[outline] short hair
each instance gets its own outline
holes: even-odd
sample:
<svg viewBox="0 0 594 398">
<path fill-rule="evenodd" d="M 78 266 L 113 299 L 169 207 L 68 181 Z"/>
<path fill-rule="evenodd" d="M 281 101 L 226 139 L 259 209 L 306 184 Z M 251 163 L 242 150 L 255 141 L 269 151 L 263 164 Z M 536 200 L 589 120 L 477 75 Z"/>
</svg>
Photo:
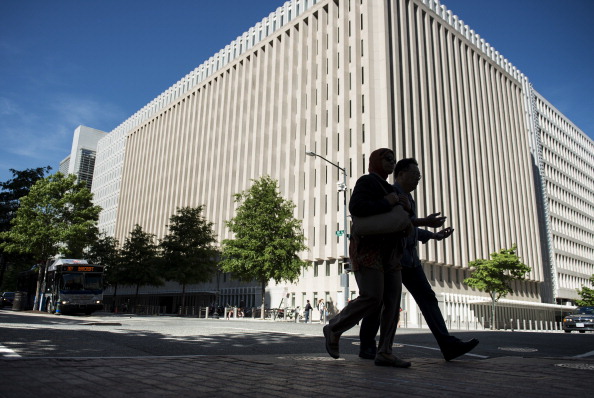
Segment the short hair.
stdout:
<svg viewBox="0 0 594 398">
<path fill-rule="evenodd" d="M 400 160 L 399 160 L 396 165 L 394 171 L 394 176 L 399 176 L 397 175 L 401 172 L 407 171 L 410 166 L 410 165 L 414 165 L 418 166 L 418 162 L 413 158 L 405 158 Z"/>
</svg>

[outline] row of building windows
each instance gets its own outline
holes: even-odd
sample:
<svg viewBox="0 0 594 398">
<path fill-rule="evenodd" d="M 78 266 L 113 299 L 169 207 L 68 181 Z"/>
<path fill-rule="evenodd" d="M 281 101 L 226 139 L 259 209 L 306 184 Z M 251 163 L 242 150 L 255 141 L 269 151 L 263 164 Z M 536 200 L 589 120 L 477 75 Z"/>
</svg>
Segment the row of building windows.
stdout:
<svg viewBox="0 0 594 398">
<path fill-rule="evenodd" d="M 546 130 L 551 139 L 545 142 L 558 153 L 564 152 L 563 156 L 567 155 L 578 161 L 584 160 L 591 171 L 594 166 L 594 142 L 584 134 L 580 134 L 572 123 L 561 114 L 547 106 L 542 100 L 537 100 L 537 109 L 540 116 L 539 123 L 542 129 Z"/>
<path fill-rule="evenodd" d="M 580 257 L 584 259 L 590 259 L 594 258 L 594 246 L 587 246 L 583 243 L 570 239 L 553 234 L 553 246 L 556 251 L 561 251 L 574 256 Z"/>
<path fill-rule="evenodd" d="M 561 272 L 562 273 L 558 273 L 558 284 L 560 288 L 568 289 L 573 290 L 580 289 L 584 286 L 589 286 L 590 284 L 587 278 L 579 277 L 572 275 L 565 274 Z M 574 296 L 577 298 L 577 291 Z"/>
<path fill-rule="evenodd" d="M 592 216 L 594 213 L 592 210 L 592 204 L 584 202 L 584 201 L 560 189 L 554 185 L 547 182 L 548 207 L 551 216 L 556 216 L 582 226 L 586 229 L 594 230 L 594 220 Z"/>
<path fill-rule="evenodd" d="M 572 164 L 563 159 L 562 155 L 556 154 L 544 147 L 542 151 L 544 166 L 544 171 L 545 175 L 560 185 L 589 201 L 594 203 L 594 169 L 590 176 L 587 174 L 588 168 L 579 169 L 580 165 L 579 163 Z"/>
<path fill-rule="evenodd" d="M 566 221 L 553 216 L 552 215 L 550 219 L 551 223 L 550 225 L 553 232 L 559 235 L 564 235 L 572 239 L 583 242 L 590 242 L 592 247 L 594 248 L 594 228 L 588 228 L 587 225 L 570 223 Z"/>
<path fill-rule="evenodd" d="M 555 253 L 555 263 L 558 272 L 561 271 L 570 271 L 574 273 L 581 274 L 583 275 L 582 279 L 585 281 L 589 279 L 594 273 L 594 264 L 587 262 L 582 258 L 574 258 L 566 255 L 562 253 Z"/>
<path fill-rule="evenodd" d="M 554 166 L 564 172 L 581 181 L 588 179 L 591 181 L 594 175 L 594 156 L 583 156 L 588 154 L 587 149 L 577 152 L 550 135 L 550 129 L 542 129 L 541 125 L 541 140 L 543 155 Z M 594 145 L 591 145 L 591 150 L 594 150 Z"/>
</svg>

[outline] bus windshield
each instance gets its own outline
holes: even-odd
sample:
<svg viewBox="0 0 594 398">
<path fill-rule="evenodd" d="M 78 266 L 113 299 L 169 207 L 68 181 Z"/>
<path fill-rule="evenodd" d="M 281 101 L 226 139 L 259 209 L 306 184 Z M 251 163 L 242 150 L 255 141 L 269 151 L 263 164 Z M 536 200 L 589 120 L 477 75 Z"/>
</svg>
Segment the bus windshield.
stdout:
<svg viewBox="0 0 594 398">
<path fill-rule="evenodd" d="M 71 291 L 90 290 L 102 290 L 102 279 L 101 274 L 66 273 L 62 275 L 61 290 Z"/>
</svg>

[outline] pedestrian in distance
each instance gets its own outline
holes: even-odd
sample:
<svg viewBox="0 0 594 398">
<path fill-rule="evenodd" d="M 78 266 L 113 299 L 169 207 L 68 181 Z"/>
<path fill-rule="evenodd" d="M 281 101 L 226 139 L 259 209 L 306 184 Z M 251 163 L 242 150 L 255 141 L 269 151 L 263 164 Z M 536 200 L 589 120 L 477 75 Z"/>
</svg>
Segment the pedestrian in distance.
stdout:
<svg viewBox="0 0 594 398">
<path fill-rule="evenodd" d="M 305 323 L 309 323 L 310 314 L 313 308 L 311 305 L 309 300 L 307 300 L 306 304 L 304 309 Z"/>
<path fill-rule="evenodd" d="M 465 342 L 451 335 L 450 335 L 439 307 L 436 295 L 427 279 L 418 255 L 418 242 L 426 243 L 432 239 L 440 241 L 451 236 L 454 230 L 449 227 L 435 233 L 419 227 L 439 228 L 443 226 L 446 217 L 439 217 L 440 213 L 435 213 L 423 218 L 417 218 L 416 204 L 411 194 L 416 188 L 422 177 L 416 160 L 412 158 L 399 160 L 394 171 L 395 180 L 394 187 L 403 202 L 408 202 L 409 211 L 414 228 L 412 233 L 402 238 L 404 242 L 404 251 L 401 259 L 402 271 L 402 281 L 404 285 L 416 301 L 426 321 L 440 348 L 445 360 L 449 361 L 467 353 L 476 347 L 479 342 L 476 338 Z M 360 330 L 360 358 L 371 359 L 375 358 L 376 348 L 375 336 L 380 328 L 380 314 L 377 310 L 365 317 L 362 322 Z"/>
<path fill-rule="evenodd" d="M 380 313 L 380 340 L 375 359 L 375 365 L 408 368 L 411 363 L 393 356 L 392 349 L 400 304 L 401 285 L 400 265 L 395 260 L 395 242 L 400 241 L 397 233 L 368 236 L 360 236 L 353 232 L 350 239 L 349 253 L 355 278 L 359 289 L 359 296 L 347 304 L 323 329 L 326 348 L 329 355 L 335 359 L 340 357 L 339 342 L 341 334 L 353 327 L 365 316 L 371 313 Z M 382 148 L 372 152 L 369 158 L 369 174 L 364 175 L 357 180 L 349 204 L 350 214 L 357 217 L 371 216 L 390 212 L 394 206 L 400 205 L 400 200 L 393 188 L 386 180 L 394 170 L 395 160 L 393 151 L 387 148 Z"/>
<path fill-rule="evenodd" d="M 320 314 L 320 322 L 324 322 L 325 320 L 325 315 L 326 307 L 323 299 L 319 299 L 317 306 Z"/>
</svg>

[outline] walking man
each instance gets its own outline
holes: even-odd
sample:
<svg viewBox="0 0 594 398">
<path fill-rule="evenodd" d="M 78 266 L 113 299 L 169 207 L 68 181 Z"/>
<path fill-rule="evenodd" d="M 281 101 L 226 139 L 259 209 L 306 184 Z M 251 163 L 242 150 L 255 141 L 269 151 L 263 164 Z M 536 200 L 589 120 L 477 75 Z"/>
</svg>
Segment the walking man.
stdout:
<svg viewBox="0 0 594 398">
<path fill-rule="evenodd" d="M 416 188 L 422 177 L 416 160 L 412 158 L 401 159 L 397 164 L 394 171 L 395 179 L 394 187 L 399 195 L 409 200 L 411 219 L 414 226 L 412 233 L 405 237 L 405 246 L 403 256 L 401 260 L 402 268 L 402 280 L 403 284 L 414 298 L 422 312 L 425 319 L 437 342 L 446 361 L 452 360 L 471 351 L 479 342 L 476 338 L 465 342 L 449 334 L 435 294 L 425 274 L 419 258 L 417 249 L 418 241 L 425 243 L 431 239 L 442 240 L 449 237 L 453 232 L 453 228 L 446 228 L 436 233 L 420 228 L 421 226 L 433 228 L 442 227 L 446 217 L 439 217 L 439 213 L 435 213 L 425 218 L 417 218 L 415 202 L 411 194 Z M 362 322 L 360 330 L 360 357 L 366 359 L 375 359 L 376 349 L 375 337 L 378 331 L 380 315 L 378 311 L 365 317 Z"/>
</svg>

